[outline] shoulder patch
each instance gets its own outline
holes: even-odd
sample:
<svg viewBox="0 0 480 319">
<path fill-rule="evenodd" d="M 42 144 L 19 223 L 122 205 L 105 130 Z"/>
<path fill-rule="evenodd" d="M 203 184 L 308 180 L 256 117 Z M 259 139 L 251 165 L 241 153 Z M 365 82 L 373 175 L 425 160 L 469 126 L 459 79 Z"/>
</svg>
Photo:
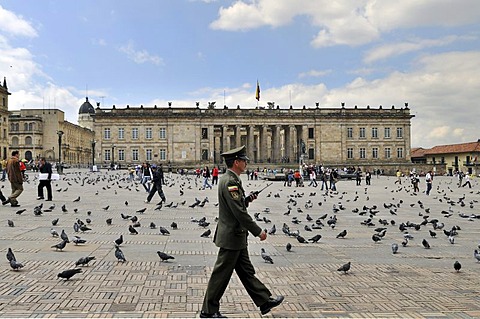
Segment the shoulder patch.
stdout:
<svg viewBox="0 0 480 319">
<path fill-rule="evenodd" d="M 228 186 L 228 190 L 229 192 L 233 192 L 238 191 L 238 186 Z"/>
</svg>

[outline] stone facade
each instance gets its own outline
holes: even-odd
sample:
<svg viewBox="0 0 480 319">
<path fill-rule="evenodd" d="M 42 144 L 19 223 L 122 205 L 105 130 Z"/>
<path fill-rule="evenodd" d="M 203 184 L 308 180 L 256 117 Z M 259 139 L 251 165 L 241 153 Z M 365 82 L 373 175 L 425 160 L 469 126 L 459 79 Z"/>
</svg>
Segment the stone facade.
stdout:
<svg viewBox="0 0 480 319">
<path fill-rule="evenodd" d="M 239 108 L 198 108 L 186 107 L 182 108 L 164 107 L 133 107 L 113 108 L 96 108 L 93 116 L 96 145 L 96 163 L 128 165 L 144 162 L 170 163 L 176 165 L 221 164 L 221 152 L 242 145 L 247 145 L 247 153 L 253 163 L 292 164 L 302 162 L 329 165 L 355 166 L 372 165 L 407 166 L 410 162 L 410 146 L 411 140 L 410 123 L 412 116 L 408 107 L 387 109 L 377 108 L 321 108 L 317 107 L 300 109 L 260 108 L 253 109 Z"/>
<path fill-rule="evenodd" d="M 10 149 L 20 150 L 20 157 L 29 160 L 44 157 L 51 162 L 59 162 L 59 146 L 61 143 L 61 161 L 71 165 L 85 166 L 90 164 L 92 160 L 92 153 L 91 142 L 94 136 L 93 131 L 75 124 L 65 121 L 63 111 L 56 109 L 24 109 L 9 112 L 9 131 Z"/>
</svg>

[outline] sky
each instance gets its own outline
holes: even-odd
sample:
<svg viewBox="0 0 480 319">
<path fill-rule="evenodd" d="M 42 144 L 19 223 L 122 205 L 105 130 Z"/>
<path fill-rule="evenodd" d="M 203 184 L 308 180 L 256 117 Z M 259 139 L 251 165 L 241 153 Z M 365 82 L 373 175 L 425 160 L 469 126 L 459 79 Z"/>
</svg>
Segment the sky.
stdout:
<svg viewBox="0 0 480 319">
<path fill-rule="evenodd" d="M 210 101 L 216 101 L 217 106 L 252 108 L 257 106 L 255 95 L 257 79 L 261 89 L 259 107 L 272 101 L 281 108 L 315 107 L 317 101 L 321 108 L 339 108 L 342 102 L 348 107 L 403 107 L 407 103 L 414 117 L 411 122 L 412 148 L 477 141 L 480 137 L 480 1 L 472 0 L 211 0 L 0 0 L 0 79 L 7 78 L 10 111 L 25 108 L 57 108 L 63 110 L 68 121 L 77 124 L 78 110 L 87 95 L 93 106 L 98 102 L 105 108 L 130 106 L 165 107 L 171 101 L 173 107 L 194 107 L 197 100 L 205 109 Z"/>
</svg>

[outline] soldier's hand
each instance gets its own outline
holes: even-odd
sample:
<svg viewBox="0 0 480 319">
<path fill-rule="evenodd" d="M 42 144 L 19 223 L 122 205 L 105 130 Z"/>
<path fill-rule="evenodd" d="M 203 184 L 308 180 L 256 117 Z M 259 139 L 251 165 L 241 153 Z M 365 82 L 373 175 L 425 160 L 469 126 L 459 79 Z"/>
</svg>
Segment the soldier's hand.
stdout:
<svg viewBox="0 0 480 319">
<path fill-rule="evenodd" d="M 247 204 L 258 198 L 258 193 L 253 192 L 249 194 L 250 195 L 246 197 L 245 200 L 245 201 Z"/>
<path fill-rule="evenodd" d="M 266 240 L 267 236 L 267 233 L 266 232 L 262 230 L 262 231 L 259 236 L 260 240 L 262 241 Z"/>
</svg>

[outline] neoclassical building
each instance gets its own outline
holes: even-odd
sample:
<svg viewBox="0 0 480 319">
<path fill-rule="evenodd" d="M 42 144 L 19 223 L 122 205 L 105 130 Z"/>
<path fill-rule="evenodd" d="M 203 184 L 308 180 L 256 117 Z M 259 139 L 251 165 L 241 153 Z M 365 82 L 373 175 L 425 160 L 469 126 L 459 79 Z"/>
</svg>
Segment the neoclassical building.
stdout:
<svg viewBox="0 0 480 319">
<path fill-rule="evenodd" d="M 293 108 L 283 109 L 275 106 L 266 108 L 216 107 L 211 103 L 208 108 L 192 107 L 156 107 L 116 107 L 106 108 L 82 106 L 79 113 L 79 125 L 92 125 L 95 132 L 95 162 L 107 165 L 113 163 L 123 165 L 137 164 L 145 161 L 180 165 L 221 164 L 220 154 L 228 149 L 246 144 L 248 155 L 253 163 L 297 163 L 301 160 L 306 163 L 355 166 L 360 165 L 407 165 L 410 161 L 411 125 L 411 115 L 407 102 L 403 108 L 361 107 L 321 108 L 317 105 L 313 107 Z"/>
</svg>

